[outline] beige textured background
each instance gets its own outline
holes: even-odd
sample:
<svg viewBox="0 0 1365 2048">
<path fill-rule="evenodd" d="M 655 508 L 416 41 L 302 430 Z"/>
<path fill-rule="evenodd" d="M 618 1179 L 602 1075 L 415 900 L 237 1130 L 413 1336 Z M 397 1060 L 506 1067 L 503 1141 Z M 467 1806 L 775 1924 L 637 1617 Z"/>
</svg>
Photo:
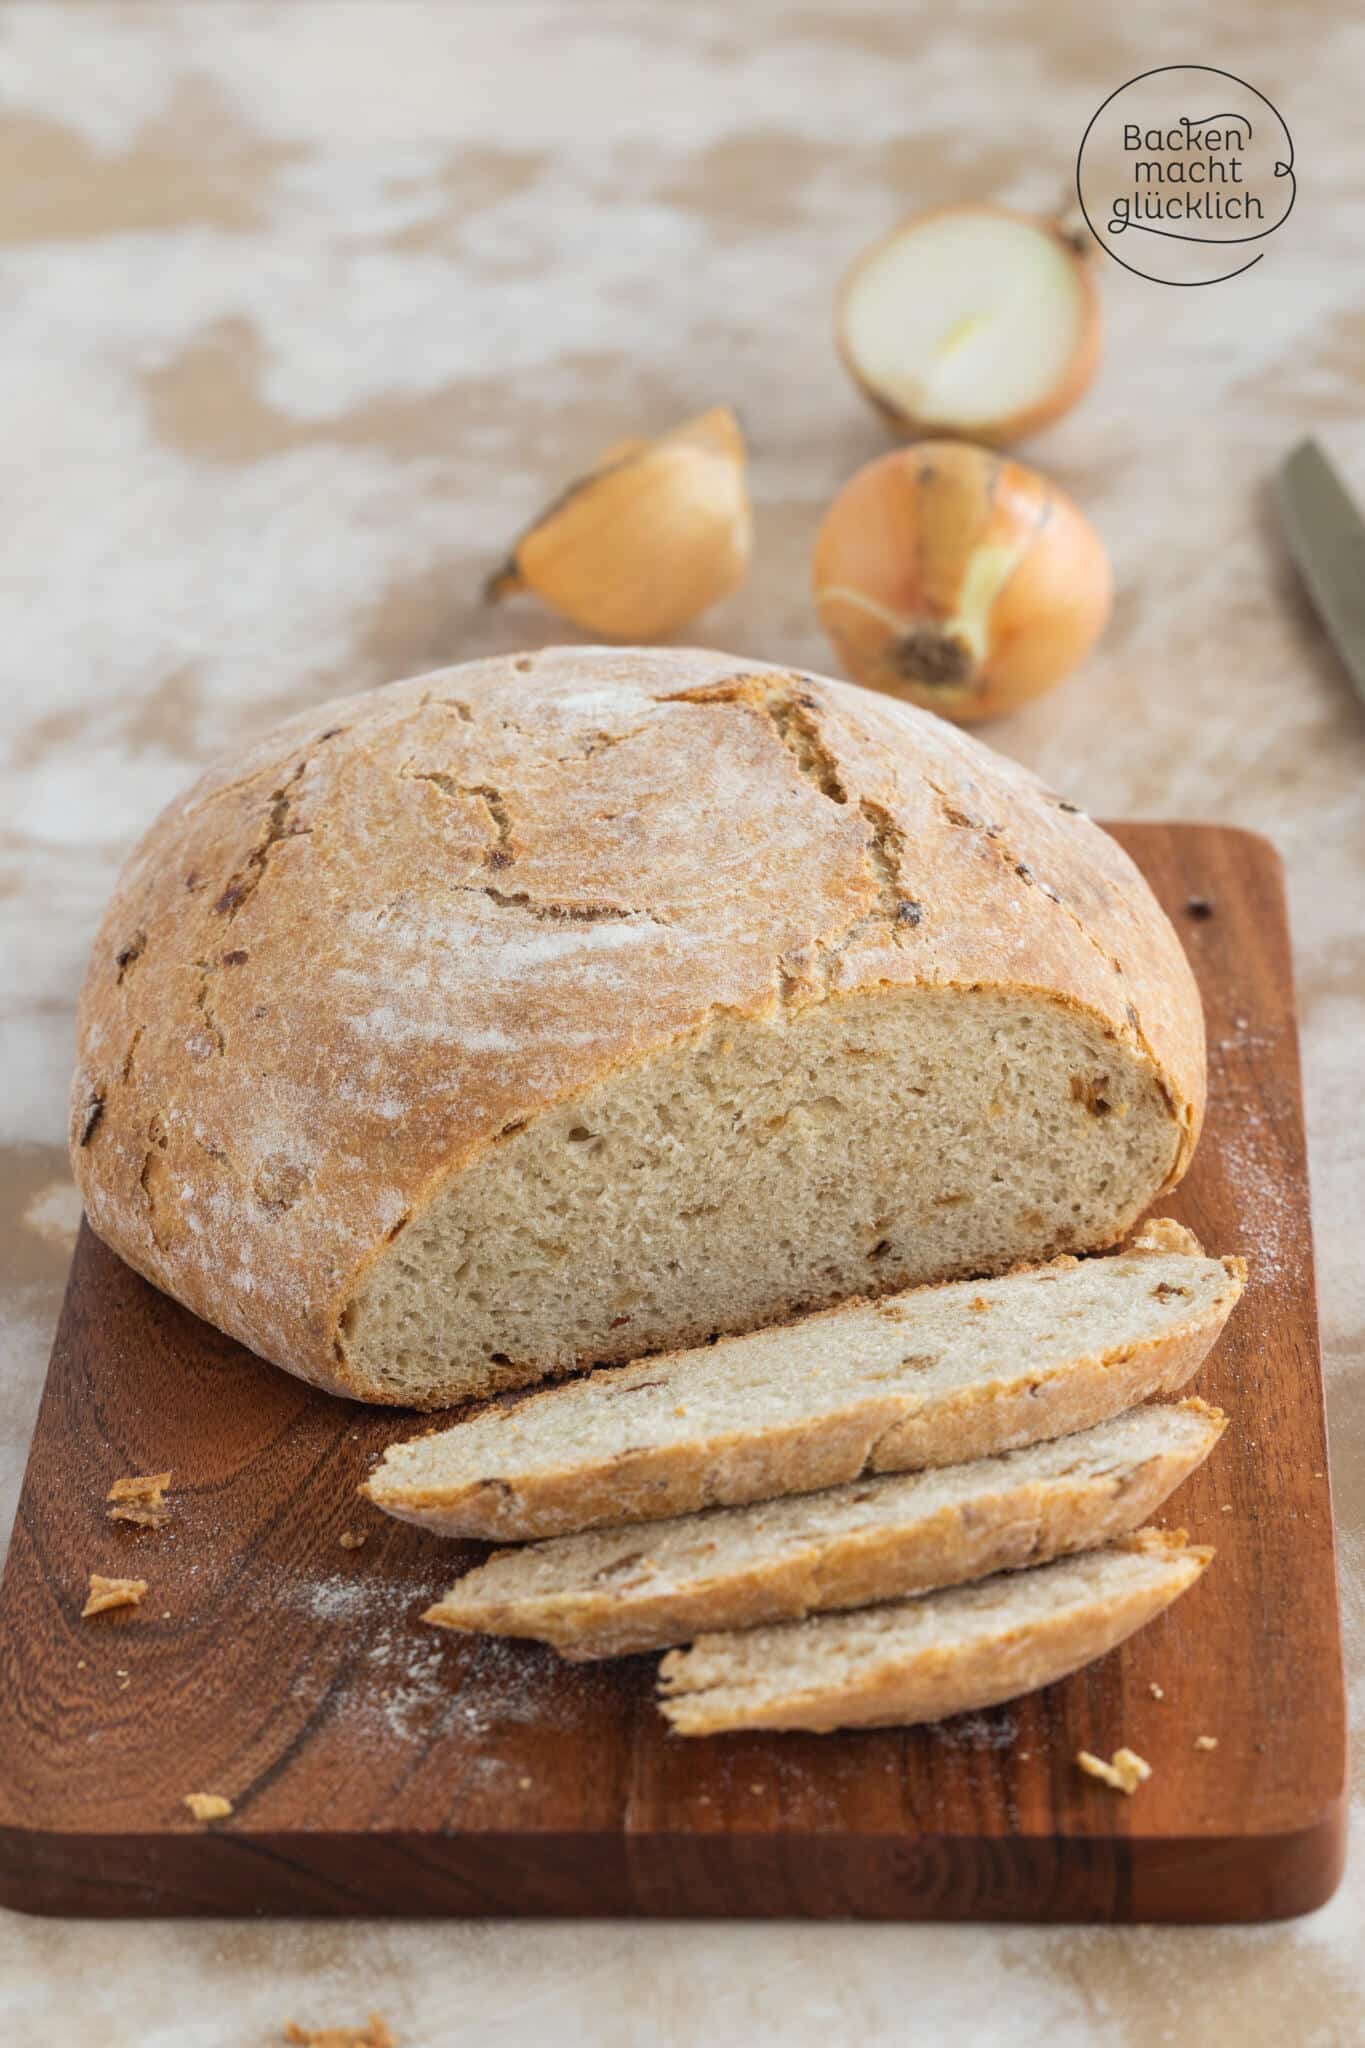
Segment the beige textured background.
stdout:
<svg viewBox="0 0 1365 2048">
<path fill-rule="evenodd" d="M 1105 94 L 1147 65 L 1192 57 L 1239 71 L 1281 106 L 1298 144 L 1299 204 L 1256 272 L 1212 291 L 1170 292 L 1106 266 L 1109 354 L 1089 401 L 1029 450 L 1089 507 L 1112 547 L 1121 591 L 1112 633 L 1083 676 L 991 737 L 1100 813 L 1216 817 L 1268 831 L 1287 856 L 1294 909 L 1352 1678 L 1365 1701 L 1365 1280 L 1360 1257 L 1365 719 L 1281 559 L 1264 488 L 1277 456 L 1306 428 L 1322 433 L 1365 496 L 1362 23 L 1336 7 L 1043 5 L 868 8 L 303 0 L 291 7 L 150 4 L 0 7 L 0 666 L 1 1172 L 0 1541 L 12 1512 L 76 1216 L 61 1144 L 72 1002 L 97 911 L 132 837 L 210 755 L 289 710 L 423 666 L 557 635 L 533 607 L 485 614 L 473 596 L 503 537 L 599 445 L 720 399 L 740 406 L 752 436 L 760 547 L 751 585 L 704 622 L 711 644 L 819 667 L 826 655 L 804 594 L 807 545 L 829 494 L 884 439 L 838 372 L 828 338 L 830 289 L 847 256 L 902 209 L 970 194 L 1047 207 L 1063 201 L 1083 124 Z M 379 2007 L 410 2044 L 884 2042 L 1353 2044 L 1365 2037 L 1365 1848 L 1333 1906 L 1291 1928 L 1243 1931 L 1017 1931 L 761 1926 L 79 1925 L 0 1918 L 0 2006 L 6 2038 L 164 2048 L 267 2043 L 287 2015 L 335 2024 Z"/>
</svg>

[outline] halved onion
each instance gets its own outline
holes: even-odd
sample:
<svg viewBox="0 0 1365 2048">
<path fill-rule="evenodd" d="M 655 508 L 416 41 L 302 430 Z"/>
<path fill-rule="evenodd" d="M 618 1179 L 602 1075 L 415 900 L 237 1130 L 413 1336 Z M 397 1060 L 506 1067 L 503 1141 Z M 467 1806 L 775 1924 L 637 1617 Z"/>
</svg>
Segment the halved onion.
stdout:
<svg viewBox="0 0 1365 2048">
<path fill-rule="evenodd" d="M 952 433 L 1003 445 L 1059 417 L 1084 393 L 1099 363 L 1102 332 L 1100 300 L 1088 260 L 1056 223 L 988 206 L 961 206 L 910 218 L 867 251 L 849 271 L 838 294 L 837 331 L 840 353 L 859 387 L 897 429 L 907 434 Z"/>
</svg>

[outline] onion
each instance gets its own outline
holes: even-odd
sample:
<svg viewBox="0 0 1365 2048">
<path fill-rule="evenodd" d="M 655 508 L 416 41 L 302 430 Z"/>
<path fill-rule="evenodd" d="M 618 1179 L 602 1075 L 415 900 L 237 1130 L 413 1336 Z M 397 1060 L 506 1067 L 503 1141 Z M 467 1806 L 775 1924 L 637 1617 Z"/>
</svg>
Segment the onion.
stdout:
<svg viewBox="0 0 1365 2048">
<path fill-rule="evenodd" d="M 1059 417 L 1083 394 L 1099 365 L 1102 322 L 1098 292 L 1086 257 L 1056 223 L 987 206 L 963 206 L 917 216 L 902 223 L 857 260 L 841 286 L 836 314 L 840 354 L 863 392 L 903 434 L 956 433 L 1003 445 Z"/>
<path fill-rule="evenodd" d="M 930 440 L 876 459 L 857 472 L 831 505 L 816 542 L 812 580 L 816 606 L 847 673 L 860 683 L 966 722 L 993 717 L 1049 690 L 1082 660 L 1102 631 L 1111 607 L 1111 576 L 1105 548 L 1091 524 L 1058 488 L 1034 470 L 967 443 Z"/>
<path fill-rule="evenodd" d="M 528 589 L 584 630 L 610 640 L 651 642 L 677 631 L 744 580 L 750 561 L 752 516 L 746 477 L 746 448 L 733 410 L 721 405 L 654 439 L 632 438 L 607 449 L 592 472 L 563 491 L 515 543 L 510 557 L 484 586 L 489 601 Z"/>
</svg>

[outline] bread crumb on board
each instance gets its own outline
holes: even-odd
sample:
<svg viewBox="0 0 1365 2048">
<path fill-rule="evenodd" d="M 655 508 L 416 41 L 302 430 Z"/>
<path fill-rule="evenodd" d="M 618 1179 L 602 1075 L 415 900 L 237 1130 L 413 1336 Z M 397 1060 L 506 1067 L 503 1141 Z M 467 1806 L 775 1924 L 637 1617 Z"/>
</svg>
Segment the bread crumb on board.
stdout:
<svg viewBox="0 0 1365 2048">
<path fill-rule="evenodd" d="M 162 1527 L 170 1518 L 170 1511 L 165 1501 L 165 1490 L 173 1474 L 168 1471 L 158 1474 L 132 1475 L 116 1479 L 106 1496 L 108 1518 L 154 1529 Z"/>
<path fill-rule="evenodd" d="M 112 1578 L 93 1572 L 89 1576 L 89 1589 L 87 1598 L 80 1617 L 87 1618 L 113 1608 L 139 1605 L 147 1593 L 149 1583 L 142 1579 Z"/>
<path fill-rule="evenodd" d="M 366 2025 L 360 2028 L 341 2027 L 316 2030 L 303 2028 L 291 2019 L 285 2028 L 283 2039 L 297 2048 L 398 2048 L 397 2039 L 379 2014 L 371 2014 Z"/>
<path fill-rule="evenodd" d="M 366 1541 L 366 1534 L 347 1530 L 342 1532 L 338 1539 L 340 1547 L 349 1551 L 358 1550 Z"/>
<path fill-rule="evenodd" d="M 233 1812 L 233 1803 L 223 1795 L 201 1792 L 184 1795 L 183 1802 L 196 1821 L 206 1822 L 226 1818 Z"/>
<path fill-rule="evenodd" d="M 1148 1219 L 1124 1248 L 1129 1253 L 1162 1253 L 1199 1257 L 1203 1255 L 1203 1245 L 1191 1230 L 1168 1217 Z"/>
<path fill-rule="evenodd" d="M 1164 1688 L 1156 1681 L 1149 1682 L 1149 1691 L 1152 1698 L 1159 1701 L 1165 1698 Z"/>
<path fill-rule="evenodd" d="M 1195 1737 L 1194 1746 L 1197 1750 L 1209 1751 L 1218 1748 L 1218 1738 L 1212 1735 L 1201 1734 Z"/>
<path fill-rule="evenodd" d="M 1152 1776 L 1152 1767 L 1132 1749 L 1125 1746 L 1117 1748 L 1110 1763 L 1085 1750 L 1077 1752 L 1076 1763 L 1082 1771 L 1130 1797 L 1139 1785 Z"/>
</svg>

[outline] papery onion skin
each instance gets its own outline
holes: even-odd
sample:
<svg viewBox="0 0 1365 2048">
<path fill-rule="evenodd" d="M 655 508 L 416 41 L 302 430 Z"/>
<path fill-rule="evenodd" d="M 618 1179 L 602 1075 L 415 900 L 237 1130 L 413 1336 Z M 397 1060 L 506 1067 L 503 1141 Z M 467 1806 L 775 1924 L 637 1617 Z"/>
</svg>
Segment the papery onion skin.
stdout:
<svg viewBox="0 0 1365 2048">
<path fill-rule="evenodd" d="M 827 512 L 815 548 L 811 578 L 817 609 L 847 674 L 864 685 L 968 724 L 1000 715 L 1049 690 L 1075 668 L 1095 644 L 1109 616 L 1113 589 L 1108 557 L 1097 532 L 1069 498 L 1038 472 L 969 443 L 930 440 L 876 459 L 854 475 Z"/>
<path fill-rule="evenodd" d="M 863 395 L 894 430 L 904 437 L 965 435 L 990 447 L 1006 447 L 1054 422 L 1073 407 L 1085 393 L 1098 371 L 1103 351 L 1103 308 L 1090 251 L 1058 222 L 999 206 L 972 204 L 935 209 L 904 219 L 862 252 L 843 277 L 836 297 L 835 342 L 842 362 Z M 1077 337 L 1065 369 L 1051 389 L 1029 405 L 1000 418 L 985 411 L 979 419 L 947 418 L 906 407 L 865 373 L 848 338 L 847 310 L 850 297 L 865 272 L 899 241 L 925 225 L 957 215 L 975 215 L 1015 222 L 1047 237 L 1064 255 L 1081 304 Z"/>
<path fill-rule="evenodd" d="M 635 438 L 616 444 L 601 457 L 596 469 L 564 490 L 517 541 L 510 559 L 487 582 L 484 595 L 492 601 L 528 588 L 581 629 L 613 642 L 650 642 L 670 636 L 741 584 L 748 571 L 752 545 L 752 515 L 747 485 L 745 442 L 736 417 L 728 407 L 718 407 L 653 440 Z"/>
</svg>

